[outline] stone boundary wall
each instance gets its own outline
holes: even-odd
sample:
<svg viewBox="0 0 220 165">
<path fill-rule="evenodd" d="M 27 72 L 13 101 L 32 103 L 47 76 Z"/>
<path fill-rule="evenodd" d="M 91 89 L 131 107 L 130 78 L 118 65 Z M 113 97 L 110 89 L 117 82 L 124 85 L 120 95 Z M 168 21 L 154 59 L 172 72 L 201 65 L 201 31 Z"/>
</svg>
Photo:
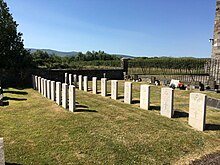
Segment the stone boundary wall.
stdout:
<svg viewBox="0 0 220 165">
<path fill-rule="evenodd" d="M 64 74 L 66 73 L 74 75 L 75 74 L 84 76 L 88 76 L 88 80 L 92 80 L 92 77 L 97 77 L 97 79 L 100 79 L 104 77 L 104 73 L 105 75 L 105 77 L 109 79 L 123 80 L 124 78 L 124 74 L 122 73 L 126 71 L 123 69 L 84 69 L 80 70 L 60 69 L 33 69 L 32 72 L 32 74 L 40 76 L 45 78 L 48 79 L 56 81 L 64 82 Z"/>
</svg>

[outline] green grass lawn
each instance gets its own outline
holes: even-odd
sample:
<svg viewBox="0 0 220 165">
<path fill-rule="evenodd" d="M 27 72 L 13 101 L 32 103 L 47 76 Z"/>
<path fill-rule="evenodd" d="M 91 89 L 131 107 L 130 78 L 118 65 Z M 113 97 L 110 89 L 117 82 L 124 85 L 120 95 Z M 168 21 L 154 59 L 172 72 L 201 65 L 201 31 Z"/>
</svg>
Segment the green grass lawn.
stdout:
<svg viewBox="0 0 220 165">
<path fill-rule="evenodd" d="M 28 164 L 55 164 L 59 165 L 70 164 L 151 164 L 175 164 L 186 163 L 205 154 L 220 150 L 220 111 L 208 108 L 206 120 L 208 130 L 202 132 L 196 131 L 188 125 L 188 121 L 187 117 L 190 91 L 185 91 L 175 90 L 175 101 L 174 108 L 176 112 L 175 117 L 171 119 L 161 116 L 159 112 L 158 106 L 160 106 L 160 87 L 151 87 L 151 105 L 154 109 L 150 111 L 139 109 L 139 93 L 140 83 L 134 83 L 133 88 L 133 96 L 134 104 L 130 105 L 123 103 L 123 81 L 119 81 L 119 93 L 120 99 L 116 101 L 110 99 L 110 96 L 106 97 L 95 95 L 90 92 L 76 91 L 77 97 L 77 112 L 73 113 L 69 112 L 56 104 L 52 101 L 45 98 L 40 94 L 32 89 L 25 89 L 21 90 L 12 88 L 6 89 L 4 95 L 9 104 L 0 108 L 0 137 L 4 137 L 6 163 Z M 110 94 L 110 82 L 108 82 L 108 94 Z M 213 97 L 213 93 L 207 93 Z M 88 86 L 91 88 L 91 81 Z M 100 81 L 99 84 L 99 93 L 100 91 Z"/>
</svg>

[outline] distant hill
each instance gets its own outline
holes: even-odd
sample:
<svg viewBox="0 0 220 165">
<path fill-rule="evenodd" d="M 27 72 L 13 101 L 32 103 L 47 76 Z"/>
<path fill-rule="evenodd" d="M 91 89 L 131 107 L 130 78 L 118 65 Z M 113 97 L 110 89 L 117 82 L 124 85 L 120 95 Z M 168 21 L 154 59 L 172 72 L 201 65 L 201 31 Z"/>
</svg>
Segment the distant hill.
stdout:
<svg viewBox="0 0 220 165">
<path fill-rule="evenodd" d="M 36 52 L 38 50 L 40 50 L 48 53 L 49 54 L 55 54 L 55 55 L 63 57 L 68 56 L 75 56 L 79 53 L 75 51 L 69 52 L 65 52 L 59 51 L 48 49 L 37 49 L 31 48 L 27 48 L 25 49 L 30 50 L 31 53 Z"/>
<path fill-rule="evenodd" d="M 30 50 L 31 53 L 36 52 L 38 50 L 40 50 L 48 53 L 49 54 L 55 54 L 55 55 L 63 57 L 68 56 L 68 57 L 71 56 L 75 56 L 79 53 L 75 51 L 69 52 L 65 52 L 49 49 L 39 49 L 31 48 L 27 48 L 25 49 Z M 133 56 L 127 55 L 115 54 L 111 54 L 113 55 L 121 57 L 130 58 L 134 58 Z"/>
</svg>

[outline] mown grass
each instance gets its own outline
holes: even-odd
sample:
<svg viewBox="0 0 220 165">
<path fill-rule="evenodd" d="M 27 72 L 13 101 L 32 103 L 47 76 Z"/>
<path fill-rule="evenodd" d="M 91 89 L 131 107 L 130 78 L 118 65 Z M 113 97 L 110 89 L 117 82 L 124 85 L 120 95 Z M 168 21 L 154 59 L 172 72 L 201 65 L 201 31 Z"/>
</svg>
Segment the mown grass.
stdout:
<svg viewBox="0 0 220 165">
<path fill-rule="evenodd" d="M 0 107 L 0 137 L 4 137 L 6 162 L 10 163 L 25 164 L 111 164 L 175 164 L 186 163 L 207 153 L 211 153 L 220 149 L 220 111 L 208 108 L 207 113 L 207 120 L 208 130 L 201 132 L 195 130 L 190 127 L 187 122 L 189 95 L 190 91 L 185 91 L 175 90 L 175 101 L 174 108 L 176 112 L 175 118 L 171 119 L 161 116 L 159 112 L 160 100 L 160 87 L 151 87 L 151 101 L 152 111 L 143 110 L 139 108 L 139 87 L 141 83 L 133 83 L 133 96 L 134 104 L 128 105 L 123 103 L 123 81 L 119 81 L 119 93 L 120 99 L 116 101 L 110 99 L 110 96 L 104 97 L 87 92 L 77 90 L 77 112 L 73 113 L 69 112 L 51 101 L 41 96 L 38 92 L 31 89 L 25 89 L 21 90 L 9 88 L 5 90 L 5 101 L 9 101 L 9 106 Z M 110 95 L 110 80 L 108 83 L 108 92 Z M 100 81 L 99 84 L 99 92 L 100 90 Z M 91 88 L 91 81 L 89 85 Z"/>
</svg>

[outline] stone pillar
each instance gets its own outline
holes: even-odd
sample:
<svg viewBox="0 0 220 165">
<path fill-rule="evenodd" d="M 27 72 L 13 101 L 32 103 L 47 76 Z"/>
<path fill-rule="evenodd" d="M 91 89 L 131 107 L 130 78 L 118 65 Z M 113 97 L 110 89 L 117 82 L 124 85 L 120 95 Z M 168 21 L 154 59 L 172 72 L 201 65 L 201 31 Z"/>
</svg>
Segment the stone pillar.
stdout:
<svg viewBox="0 0 220 165">
<path fill-rule="evenodd" d="M 74 84 L 73 84 L 76 88 L 77 86 L 77 75 L 75 74 L 74 73 L 73 78 Z"/>
<path fill-rule="evenodd" d="M 107 95 L 107 78 L 101 78 L 101 96 L 102 96 L 106 97 Z"/>
<path fill-rule="evenodd" d="M 124 103 L 126 103 L 131 104 L 132 102 L 132 82 L 125 82 L 124 87 Z"/>
<path fill-rule="evenodd" d="M 51 99 L 51 81 L 49 80 L 47 80 L 47 98 L 50 99 Z"/>
<path fill-rule="evenodd" d="M 68 73 L 65 73 L 64 81 L 67 85 L 68 81 Z"/>
<path fill-rule="evenodd" d="M 92 80 L 92 88 L 93 94 L 97 94 L 97 77 L 93 77 Z"/>
<path fill-rule="evenodd" d="M 5 165 L 5 160 L 4 149 L 3 138 L 0 138 L 0 165 Z"/>
<path fill-rule="evenodd" d="M 44 85 L 43 89 L 44 87 L 44 93 L 43 91 L 44 97 L 47 97 L 47 79 L 44 79 L 44 83 L 43 83 Z"/>
<path fill-rule="evenodd" d="M 82 90 L 82 75 L 80 75 L 78 76 L 79 86 L 79 90 Z"/>
<path fill-rule="evenodd" d="M 170 88 L 164 87 L 166 88 L 162 88 L 161 91 L 161 109 L 160 111 L 161 115 L 165 116 L 169 118 L 172 118 L 173 114 L 174 116 L 173 104 L 174 94 L 174 90 L 171 88 Z"/>
<path fill-rule="evenodd" d="M 59 105 L 61 105 L 61 82 L 56 82 L 56 103 Z"/>
<path fill-rule="evenodd" d="M 35 90 L 38 90 L 38 76 L 34 76 L 35 84 Z"/>
<path fill-rule="evenodd" d="M 62 107 L 66 109 L 67 109 L 67 105 L 68 99 L 67 101 L 68 94 L 67 96 L 68 90 L 68 85 L 65 83 L 63 83 L 62 86 Z"/>
<path fill-rule="evenodd" d="M 86 76 L 83 77 L 84 81 L 84 91 L 86 91 L 87 93 L 88 89 L 88 77 Z"/>
<path fill-rule="evenodd" d="M 207 96 L 205 94 L 197 93 L 190 93 L 189 113 L 189 119 L 188 121 L 189 125 L 196 129 L 200 131 L 204 131 L 205 127 L 206 111 L 206 106 Z"/>
<path fill-rule="evenodd" d="M 41 78 L 41 94 L 44 95 L 44 78 Z"/>
<path fill-rule="evenodd" d="M 212 44 L 212 58 L 215 59 L 220 59 L 220 0 L 216 0 L 216 13 L 215 17 L 214 30 L 214 36 Z"/>
<path fill-rule="evenodd" d="M 145 84 L 143 85 L 141 85 L 140 88 L 140 108 L 148 110 L 150 109 L 150 86 Z"/>
<path fill-rule="evenodd" d="M 41 90 L 41 77 L 38 77 L 38 91 L 40 94 Z"/>
<path fill-rule="evenodd" d="M 55 101 L 55 89 L 56 91 L 55 81 L 51 81 L 51 100 L 54 101 Z"/>
<path fill-rule="evenodd" d="M 116 80 L 111 80 L 111 99 L 117 100 L 118 96 L 118 81 Z"/>
<path fill-rule="evenodd" d="M 69 85 L 71 85 L 73 84 L 72 81 L 73 83 L 72 78 L 72 74 L 69 74 Z"/>
<path fill-rule="evenodd" d="M 75 86 L 71 85 L 69 87 L 69 111 L 74 112 L 75 110 Z"/>
<path fill-rule="evenodd" d="M 124 72 L 126 72 L 127 75 L 128 69 L 128 62 L 129 58 L 122 58 L 121 61 L 121 67 L 123 68 Z"/>
</svg>

